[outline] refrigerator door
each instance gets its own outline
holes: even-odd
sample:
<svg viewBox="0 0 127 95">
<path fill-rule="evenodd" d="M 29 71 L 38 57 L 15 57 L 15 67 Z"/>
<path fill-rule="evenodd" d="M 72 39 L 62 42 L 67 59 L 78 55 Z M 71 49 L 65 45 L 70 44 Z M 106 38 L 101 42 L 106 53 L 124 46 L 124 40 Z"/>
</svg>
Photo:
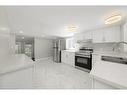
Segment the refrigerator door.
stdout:
<svg viewBox="0 0 127 95">
<path fill-rule="evenodd" d="M 59 40 L 55 40 L 53 44 L 53 61 L 57 62 L 57 63 L 61 62 L 61 50 L 64 50 L 65 48 L 65 41 L 60 39 Z"/>
</svg>

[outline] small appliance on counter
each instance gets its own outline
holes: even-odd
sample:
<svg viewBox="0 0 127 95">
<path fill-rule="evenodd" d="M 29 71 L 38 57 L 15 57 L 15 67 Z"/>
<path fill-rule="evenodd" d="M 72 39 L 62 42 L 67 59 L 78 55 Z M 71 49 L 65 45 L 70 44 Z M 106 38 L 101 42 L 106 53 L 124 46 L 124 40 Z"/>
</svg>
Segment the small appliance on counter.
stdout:
<svg viewBox="0 0 127 95">
<path fill-rule="evenodd" d="M 90 71 L 92 68 L 92 55 L 93 49 L 89 47 L 83 47 L 81 48 L 80 48 L 78 52 L 75 53 L 75 67 L 82 70 L 89 72 L 90 72 Z"/>
</svg>

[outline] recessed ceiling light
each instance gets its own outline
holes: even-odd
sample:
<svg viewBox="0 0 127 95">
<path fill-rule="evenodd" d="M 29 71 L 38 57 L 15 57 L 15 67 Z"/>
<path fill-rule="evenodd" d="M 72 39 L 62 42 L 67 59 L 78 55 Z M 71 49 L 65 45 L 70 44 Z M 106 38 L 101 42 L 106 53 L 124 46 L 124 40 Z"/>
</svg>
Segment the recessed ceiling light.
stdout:
<svg viewBox="0 0 127 95">
<path fill-rule="evenodd" d="M 22 34 L 24 32 L 21 30 L 18 32 Z"/>
<path fill-rule="evenodd" d="M 105 20 L 105 24 L 112 24 L 117 22 L 121 20 L 122 18 L 123 17 L 119 14 L 114 14 L 116 15 L 113 15 L 109 17 Z"/>
</svg>

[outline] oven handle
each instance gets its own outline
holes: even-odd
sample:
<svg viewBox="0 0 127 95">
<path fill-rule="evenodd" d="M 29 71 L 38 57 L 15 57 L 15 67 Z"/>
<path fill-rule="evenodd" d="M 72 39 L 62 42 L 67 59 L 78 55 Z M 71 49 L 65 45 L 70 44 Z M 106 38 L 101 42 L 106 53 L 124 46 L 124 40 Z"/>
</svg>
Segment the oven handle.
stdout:
<svg viewBox="0 0 127 95">
<path fill-rule="evenodd" d="M 83 56 L 77 56 L 76 54 L 75 58 L 76 57 L 84 58 L 91 59 L 91 57 Z"/>
</svg>

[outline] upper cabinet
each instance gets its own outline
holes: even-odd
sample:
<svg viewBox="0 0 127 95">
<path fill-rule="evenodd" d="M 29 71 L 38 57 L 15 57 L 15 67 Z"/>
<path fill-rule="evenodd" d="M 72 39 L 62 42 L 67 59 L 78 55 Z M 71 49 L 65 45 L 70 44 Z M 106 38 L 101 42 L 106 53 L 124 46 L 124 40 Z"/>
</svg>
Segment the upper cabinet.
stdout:
<svg viewBox="0 0 127 95">
<path fill-rule="evenodd" d="M 83 41 L 92 39 L 92 32 L 91 31 L 89 32 L 84 32 L 75 34 L 74 38 L 75 42 L 85 42 Z"/>
<path fill-rule="evenodd" d="M 95 30 L 97 31 L 92 31 L 93 35 L 92 37 L 93 41 L 93 43 L 102 43 L 104 40 L 104 35 L 103 31 L 99 30 Z"/>
<path fill-rule="evenodd" d="M 109 27 L 95 30 L 96 31 L 83 32 L 75 35 L 75 37 L 74 37 L 76 41 L 80 41 L 90 39 L 92 39 L 93 43 L 101 43 L 116 42 L 120 42 L 121 40 L 121 35 L 120 26 L 111 26 L 113 27 Z"/>
<path fill-rule="evenodd" d="M 104 40 L 103 38 L 104 42 L 120 42 L 121 38 L 120 40 L 121 36 L 120 38 L 121 35 L 120 30 L 120 26 L 116 26 L 118 27 L 114 27 L 106 28 L 104 31 Z"/>
<path fill-rule="evenodd" d="M 85 32 L 83 35 L 83 39 L 92 39 L 92 32 L 90 30 L 89 32 Z"/>
<path fill-rule="evenodd" d="M 99 43 L 112 42 L 119 42 L 120 40 L 120 26 L 115 26 L 113 27 L 105 28 L 94 31 L 93 32 L 93 42 L 95 43 Z"/>
</svg>

